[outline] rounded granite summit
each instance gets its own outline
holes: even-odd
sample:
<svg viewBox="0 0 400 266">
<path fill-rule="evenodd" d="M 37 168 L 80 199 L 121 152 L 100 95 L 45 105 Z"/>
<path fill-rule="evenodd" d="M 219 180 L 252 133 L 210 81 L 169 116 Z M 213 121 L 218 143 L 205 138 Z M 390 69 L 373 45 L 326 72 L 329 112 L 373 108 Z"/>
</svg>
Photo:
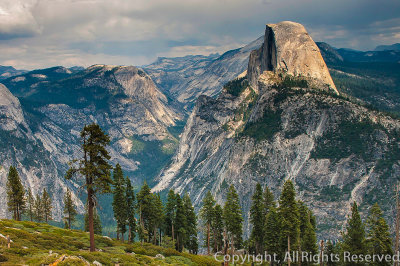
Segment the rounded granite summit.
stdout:
<svg viewBox="0 0 400 266">
<path fill-rule="evenodd" d="M 289 21 L 284 21 L 276 24 L 267 24 L 263 44 L 259 49 L 252 52 L 250 56 L 248 72 L 248 76 L 251 84 L 255 85 L 260 74 L 264 71 L 276 71 L 281 70 L 294 76 L 301 76 L 316 79 L 329 86 L 333 90 L 338 93 L 330 75 L 327 67 L 322 57 L 319 49 L 302 24 Z"/>
</svg>

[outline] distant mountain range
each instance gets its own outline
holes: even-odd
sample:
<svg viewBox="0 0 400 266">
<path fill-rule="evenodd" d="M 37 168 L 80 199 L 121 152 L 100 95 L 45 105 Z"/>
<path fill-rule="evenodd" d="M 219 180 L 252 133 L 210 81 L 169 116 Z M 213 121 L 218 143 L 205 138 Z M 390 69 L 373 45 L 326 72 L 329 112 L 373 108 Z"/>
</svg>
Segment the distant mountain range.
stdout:
<svg viewBox="0 0 400 266">
<path fill-rule="evenodd" d="M 342 92 L 350 95 L 362 100 L 377 109 L 388 111 L 393 113 L 400 114 L 400 51 L 378 51 L 364 52 L 345 49 L 336 49 L 325 43 L 317 43 L 323 57 L 329 68 L 332 77 L 338 89 Z"/>
<path fill-rule="evenodd" d="M 388 45 L 380 45 L 375 48 L 375 51 L 383 51 L 394 50 L 399 51 L 400 49 L 400 43 L 394 43 L 396 44 Z"/>
<path fill-rule="evenodd" d="M 8 78 L 12 76 L 14 76 L 22 74 L 27 72 L 29 71 L 23 70 L 16 70 L 14 67 L 10 66 L 0 66 L 0 80 Z"/>
</svg>

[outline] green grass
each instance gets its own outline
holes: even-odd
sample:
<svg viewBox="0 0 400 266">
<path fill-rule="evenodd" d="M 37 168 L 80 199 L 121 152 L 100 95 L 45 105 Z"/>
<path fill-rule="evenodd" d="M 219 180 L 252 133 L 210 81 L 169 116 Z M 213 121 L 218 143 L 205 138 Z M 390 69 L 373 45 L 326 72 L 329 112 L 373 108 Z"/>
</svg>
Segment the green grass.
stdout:
<svg viewBox="0 0 400 266">
<path fill-rule="evenodd" d="M 113 265 L 117 263 L 125 265 L 220 265 L 213 258 L 204 256 L 190 254 L 185 252 L 181 253 L 173 249 L 168 249 L 146 243 L 142 245 L 139 243 L 128 244 L 128 243 L 109 239 L 105 237 L 96 235 L 95 237 L 97 252 L 89 252 L 89 237 L 88 233 L 77 230 L 67 230 L 45 224 L 25 221 L 19 222 L 11 220 L 0 220 L 0 233 L 4 235 L 9 235 L 13 242 L 10 249 L 6 248 L 4 239 L 0 237 L 0 263 L 3 265 L 46 265 L 54 262 L 62 256 L 66 256 L 66 260 L 57 265 L 84 265 L 84 259 L 92 264 L 95 260 L 105 265 Z M 155 258 L 156 254 L 161 254 L 165 256 L 164 260 Z"/>
</svg>

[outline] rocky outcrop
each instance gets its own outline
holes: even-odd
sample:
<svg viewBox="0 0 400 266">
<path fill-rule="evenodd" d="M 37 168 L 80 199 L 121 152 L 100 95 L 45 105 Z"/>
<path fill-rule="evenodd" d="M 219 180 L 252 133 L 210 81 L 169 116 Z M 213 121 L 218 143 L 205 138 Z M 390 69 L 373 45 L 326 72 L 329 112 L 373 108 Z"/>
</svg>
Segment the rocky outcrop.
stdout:
<svg viewBox="0 0 400 266">
<path fill-rule="evenodd" d="M 23 114 L 19 100 L 11 94 L 7 87 L 0 83 L 0 128 L 5 130 L 9 130 L 16 129 L 18 125 L 25 122 Z"/>
<path fill-rule="evenodd" d="M 323 59 L 317 46 L 302 25 L 294 22 L 287 21 L 274 24 L 267 24 L 263 44 L 259 49 L 252 52 L 250 56 L 248 70 L 248 76 L 250 84 L 257 89 L 257 81 L 259 76 L 265 71 L 283 71 L 294 76 L 302 76 L 315 79 L 329 86 L 334 92 L 338 93 L 329 73 L 328 69 Z"/>
</svg>

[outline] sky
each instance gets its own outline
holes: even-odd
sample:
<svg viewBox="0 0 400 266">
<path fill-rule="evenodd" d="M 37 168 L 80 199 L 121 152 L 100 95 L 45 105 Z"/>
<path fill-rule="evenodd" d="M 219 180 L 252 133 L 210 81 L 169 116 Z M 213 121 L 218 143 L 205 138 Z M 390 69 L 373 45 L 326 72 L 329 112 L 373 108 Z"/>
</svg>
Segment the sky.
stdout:
<svg viewBox="0 0 400 266">
<path fill-rule="evenodd" d="M 303 24 L 315 41 L 324 41 L 338 48 L 344 47 L 360 50 L 372 50 L 378 45 L 400 43 L 400 0 L 394 0 L 213 0 L 40 0 L 0 0 L 0 65 L 11 65 L 18 69 L 34 69 L 62 65 L 67 67 L 74 66 L 89 66 L 95 64 L 134 65 L 138 66 L 152 63 L 158 56 L 173 57 L 191 54 L 203 54 L 220 53 L 243 46 L 262 35 L 265 29 L 265 24 L 289 20 Z"/>
</svg>

